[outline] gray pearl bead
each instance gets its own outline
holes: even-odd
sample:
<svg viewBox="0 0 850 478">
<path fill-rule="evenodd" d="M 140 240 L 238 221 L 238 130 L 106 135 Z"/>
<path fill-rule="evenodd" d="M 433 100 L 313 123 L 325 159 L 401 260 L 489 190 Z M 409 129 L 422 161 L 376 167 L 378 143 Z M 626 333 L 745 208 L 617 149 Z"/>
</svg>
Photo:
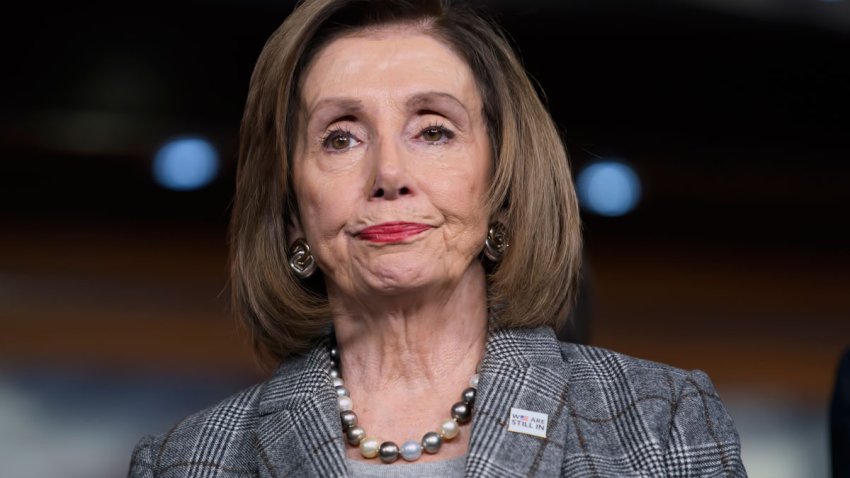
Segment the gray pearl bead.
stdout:
<svg viewBox="0 0 850 478">
<path fill-rule="evenodd" d="M 350 396 L 349 391 L 343 386 L 336 386 L 335 389 L 338 396 L 339 397 L 346 396 Z"/>
<path fill-rule="evenodd" d="M 353 446 L 359 446 L 360 442 L 365 436 L 365 431 L 362 427 L 356 426 L 347 431 L 346 434 L 349 445 L 350 444 Z"/>
<path fill-rule="evenodd" d="M 332 368 L 329 373 L 330 377 L 333 378 L 341 378 L 340 375 L 339 370 L 335 368 Z"/>
<path fill-rule="evenodd" d="M 339 359 L 339 353 L 338 348 L 334 347 L 333 346 L 330 350 L 330 355 L 333 360 L 336 361 Z"/>
<path fill-rule="evenodd" d="M 424 435 L 421 443 L 423 450 L 430 454 L 433 454 L 438 452 L 442 444 L 442 439 L 438 433 L 434 432 L 429 432 Z"/>
<path fill-rule="evenodd" d="M 400 449 L 400 453 L 403 459 L 407 461 L 414 461 L 418 459 L 422 453 L 422 446 L 416 441 L 411 440 L 404 443 Z"/>
<path fill-rule="evenodd" d="M 395 462 L 399 456 L 399 449 L 398 445 L 391 441 L 387 441 L 380 445 L 379 454 L 380 459 L 383 463 L 387 463 L 387 464 Z"/>
<path fill-rule="evenodd" d="M 451 411 L 451 416 L 459 423 L 464 423 L 468 422 L 471 418 L 471 407 L 463 402 L 457 402 L 452 406 Z"/>
<path fill-rule="evenodd" d="M 344 428 L 344 430 L 349 430 L 357 426 L 358 420 L 356 415 L 353 411 L 349 410 L 348 411 L 344 411 L 340 413 L 341 420 Z"/>
<path fill-rule="evenodd" d="M 476 388 L 469 387 L 462 392 L 462 401 L 471 407 L 474 405 L 476 394 Z"/>
</svg>

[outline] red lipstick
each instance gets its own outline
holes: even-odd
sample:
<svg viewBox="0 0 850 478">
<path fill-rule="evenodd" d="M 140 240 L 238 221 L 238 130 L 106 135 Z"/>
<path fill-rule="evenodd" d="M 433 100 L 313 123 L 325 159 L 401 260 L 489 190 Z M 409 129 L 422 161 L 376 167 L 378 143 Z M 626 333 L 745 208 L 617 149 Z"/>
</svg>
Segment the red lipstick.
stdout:
<svg viewBox="0 0 850 478">
<path fill-rule="evenodd" d="M 432 228 L 430 225 L 418 223 L 400 222 L 387 222 L 366 228 L 357 235 L 361 239 L 377 243 L 395 243 L 416 235 Z"/>
</svg>

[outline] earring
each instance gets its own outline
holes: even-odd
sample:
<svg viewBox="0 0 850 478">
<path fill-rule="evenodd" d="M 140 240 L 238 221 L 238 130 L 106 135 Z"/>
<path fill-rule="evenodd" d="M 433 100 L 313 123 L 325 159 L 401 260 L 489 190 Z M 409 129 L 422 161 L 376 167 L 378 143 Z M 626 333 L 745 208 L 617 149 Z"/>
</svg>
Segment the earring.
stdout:
<svg viewBox="0 0 850 478">
<path fill-rule="evenodd" d="M 299 238 L 290 246 L 289 253 L 289 266 L 294 274 L 301 279 L 307 279 L 314 273 L 317 267 L 316 262 L 310 251 L 309 245 L 303 238 Z"/>
<path fill-rule="evenodd" d="M 509 246 L 506 235 L 507 233 L 505 226 L 500 222 L 496 222 L 490 226 L 485 242 L 484 253 L 487 258 L 493 262 L 499 262 L 502 258 L 506 250 Z"/>
</svg>

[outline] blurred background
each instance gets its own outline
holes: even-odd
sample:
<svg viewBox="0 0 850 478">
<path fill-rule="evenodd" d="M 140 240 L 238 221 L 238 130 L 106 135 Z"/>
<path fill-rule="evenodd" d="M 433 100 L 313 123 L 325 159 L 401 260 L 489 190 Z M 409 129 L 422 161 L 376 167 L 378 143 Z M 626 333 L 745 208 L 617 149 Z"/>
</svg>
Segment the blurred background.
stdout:
<svg viewBox="0 0 850 478">
<path fill-rule="evenodd" d="M 850 2 L 811 0 L 573 0 L 561 2 L 506 0 L 484 3 L 510 34 L 564 134 L 581 197 L 586 244 L 585 283 L 573 338 L 683 368 L 704 370 L 711 376 L 740 429 L 745 463 L 752 477 L 823 477 L 829 474 L 827 410 L 840 354 L 850 343 L 850 234 L 847 227 L 850 199 Z M 216 0 L 48 5 L 35 1 L 0 19 L 3 61 L 0 143 L 0 474 L 4 477 L 108 477 L 125 475 L 132 447 L 142 434 L 165 431 L 185 414 L 207 406 L 264 377 L 228 310 L 226 227 L 233 188 L 238 128 L 252 67 L 266 39 L 291 10 L 295 2 Z"/>
</svg>

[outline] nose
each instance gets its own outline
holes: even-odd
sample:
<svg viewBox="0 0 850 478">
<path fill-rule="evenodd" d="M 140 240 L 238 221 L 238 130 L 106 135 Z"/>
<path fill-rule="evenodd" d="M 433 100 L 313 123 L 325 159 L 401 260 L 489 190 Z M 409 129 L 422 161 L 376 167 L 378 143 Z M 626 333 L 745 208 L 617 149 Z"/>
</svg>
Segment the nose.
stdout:
<svg viewBox="0 0 850 478">
<path fill-rule="evenodd" d="M 401 146 L 387 142 L 383 142 L 374 150 L 373 165 L 374 163 L 373 176 L 370 193 L 370 199 L 392 200 L 413 194 L 412 183 L 407 167 L 406 158 Z"/>
</svg>

